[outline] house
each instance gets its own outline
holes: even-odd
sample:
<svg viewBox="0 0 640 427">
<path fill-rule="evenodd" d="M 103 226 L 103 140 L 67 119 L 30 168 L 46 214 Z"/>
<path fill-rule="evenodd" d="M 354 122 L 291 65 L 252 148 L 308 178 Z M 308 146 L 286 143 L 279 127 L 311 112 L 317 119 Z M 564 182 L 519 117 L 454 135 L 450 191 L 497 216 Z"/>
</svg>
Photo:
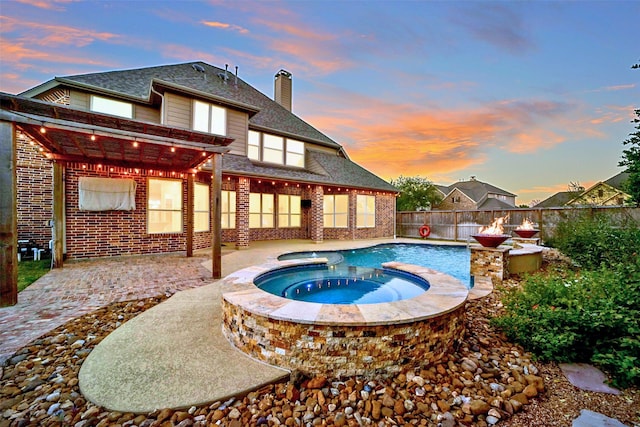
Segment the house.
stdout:
<svg viewBox="0 0 640 427">
<path fill-rule="evenodd" d="M 540 202 L 534 207 L 560 207 L 567 206 L 571 207 L 588 206 L 623 206 L 626 200 L 630 198 L 629 194 L 625 192 L 624 185 L 629 175 L 627 172 L 622 172 L 604 181 L 598 182 L 589 188 L 583 191 L 575 191 L 559 192 Z"/>
<path fill-rule="evenodd" d="M 274 77 L 274 100 L 257 90 L 234 73 L 199 61 L 180 64 L 57 77 L 18 95 L 0 94 L 2 124 L 14 126 L 16 150 L 18 240 L 33 241 L 42 248 L 53 242 L 53 247 L 67 259 L 181 251 L 212 247 L 215 255 L 223 242 L 240 249 L 248 247 L 252 241 L 276 239 L 307 239 L 318 243 L 326 239 L 361 239 L 393 236 L 396 188 L 350 160 L 343 146 L 292 113 L 292 75 L 282 69 Z"/>
<path fill-rule="evenodd" d="M 474 175 L 467 181 L 460 181 L 448 186 L 435 185 L 442 196 L 442 202 L 433 209 L 439 210 L 478 210 L 511 209 L 515 208 L 515 201 L 516 195 L 487 183 L 477 180 Z"/>
</svg>

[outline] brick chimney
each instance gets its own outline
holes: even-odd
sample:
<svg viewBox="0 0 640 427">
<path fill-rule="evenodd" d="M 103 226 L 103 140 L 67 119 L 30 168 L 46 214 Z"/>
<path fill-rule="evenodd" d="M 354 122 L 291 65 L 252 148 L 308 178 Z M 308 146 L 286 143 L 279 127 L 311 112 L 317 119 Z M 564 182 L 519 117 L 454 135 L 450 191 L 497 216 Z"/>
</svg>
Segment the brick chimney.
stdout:
<svg viewBox="0 0 640 427">
<path fill-rule="evenodd" d="M 292 109 L 292 74 L 285 70 L 281 69 L 275 76 L 274 91 L 274 100 L 285 108 L 289 111 L 293 110 Z"/>
</svg>

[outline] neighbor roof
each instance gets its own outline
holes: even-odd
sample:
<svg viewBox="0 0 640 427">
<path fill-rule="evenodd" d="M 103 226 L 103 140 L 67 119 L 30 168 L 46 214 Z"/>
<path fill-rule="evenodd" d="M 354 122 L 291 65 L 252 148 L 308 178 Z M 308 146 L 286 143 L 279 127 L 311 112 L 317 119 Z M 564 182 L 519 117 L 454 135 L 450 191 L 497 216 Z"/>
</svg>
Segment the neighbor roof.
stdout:
<svg viewBox="0 0 640 427">
<path fill-rule="evenodd" d="M 577 197 L 583 193 L 583 191 L 566 191 L 562 192 L 559 192 L 538 203 L 534 207 L 544 208 L 557 207 L 561 207 L 566 205 L 570 201 Z"/>
<path fill-rule="evenodd" d="M 446 187 L 448 191 L 443 194 L 447 195 L 456 189 L 462 192 L 474 201 L 477 202 L 481 201 L 487 194 L 495 194 L 516 197 L 516 195 L 487 183 L 482 182 L 475 179 L 471 179 L 473 180 L 456 182 L 448 187 Z"/>
<path fill-rule="evenodd" d="M 622 172 L 604 181 L 605 184 L 610 185 L 610 186 L 619 190 L 624 190 L 623 186 L 624 184 L 628 179 L 630 174 L 627 172 Z"/>
<path fill-rule="evenodd" d="M 33 97 L 59 85 L 63 85 L 95 91 L 145 103 L 150 103 L 152 99 L 152 84 L 157 91 L 160 87 L 171 88 L 214 101 L 233 105 L 250 113 L 250 127 L 274 131 L 339 149 L 340 145 L 291 112 L 238 77 L 236 85 L 236 76 L 231 72 L 226 72 L 222 69 L 203 62 L 190 62 L 180 64 L 67 76 L 55 78 L 21 94 L 22 96 Z"/>
</svg>

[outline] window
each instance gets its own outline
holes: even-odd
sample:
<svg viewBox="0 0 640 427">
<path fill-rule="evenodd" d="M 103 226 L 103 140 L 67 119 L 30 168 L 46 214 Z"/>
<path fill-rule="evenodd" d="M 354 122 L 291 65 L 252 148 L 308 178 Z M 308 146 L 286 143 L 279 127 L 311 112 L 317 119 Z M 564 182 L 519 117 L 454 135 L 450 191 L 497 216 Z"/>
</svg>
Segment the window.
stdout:
<svg viewBox="0 0 640 427">
<path fill-rule="evenodd" d="M 604 196 L 604 192 L 603 189 L 598 189 L 598 197 L 602 197 Z"/>
<path fill-rule="evenodd" d="M 375 196 L 357 195 L 357 203 L 356 207 L 357 217 L 357 227 L 362 228 L 371 228 L 375 227 Z"/>
<path fill-rule="evenodd" d="M 236 229 L 236 192 L 223 190 L 221 193 L 221 229 Z"/>
<path fill-rule="evenodd" d="M 263 134 L 263 161 L 267 162 L 280 164 L 284 164 L 283 155 L 284 142 L 284 138 L 268 134 Z"/>
<path fill-rule="evenodd" d="M 206 132 L 219 135 L 226 135 L 226 109 L 215 105 L 195 100 L 193 108 L 193 129 L 197 131 Z"/>
<path fill-rule="evenodd" d="M 109 114 L 127 118 L 133 118 L 133 105 L 130 103 L 124 102 L 92 95 L 90 101 L 91 103 L 90 110 L 95 112 Z"/>
<path fill-rule="evenodd" d="M 348 195 L 324 195 L 323 200 L 323 226 L 326 228 L 348 228 L 348 207 L 349 203 L 348 199 Z"/>
<path fill-rule="evenodd" d="M 248 134 L 247 155 L 249 159 L 277 164 L 298 167 L 304 167 L 305 161 L 304 155 L 305 153 L 305 146 L 304 142 L 296 140 L 282 138 L 284 137 L 249 130 Z"/>
<path fill-rule="evenodd" d="M 147 228 L 149 234 L 160 233 L 177 233 L 182 232 L 182 180 L 157 179 L 148 179 L 148 223 Z"/>
<path fill-rule="evenodd" d="M 194 231 L 197 232 L 209 231 L 210 227 L 209 220 L 210 222 L 210 189 L 208 185 L 199 183 L 196 183 L 194 187 Z"/>
<path fill-rule="evenodd" d="M 248 138 L 248 146 L 247 155 L 250 159 L 258 161 L 260 160 L 260 143 L 261 133 L 254 131 L 249 131 Z"/>
<path fill-rule="evenodd" d="M 249 228 L 274 228 L 274 194 L 249 193 Z"/>
<path fill-rule="evenodd" d="M 278 227 L 283 228 L 300 227 L 301 223 L 301 196 L 280 194 L 278 197 Z"/>
<path fill-rule="evenodd" d="M 285 164 L 291 166 L 304 167 L 304 142 L 288 139 L 287 138 L 286 145 L 286 160 Z"/>
</svg>

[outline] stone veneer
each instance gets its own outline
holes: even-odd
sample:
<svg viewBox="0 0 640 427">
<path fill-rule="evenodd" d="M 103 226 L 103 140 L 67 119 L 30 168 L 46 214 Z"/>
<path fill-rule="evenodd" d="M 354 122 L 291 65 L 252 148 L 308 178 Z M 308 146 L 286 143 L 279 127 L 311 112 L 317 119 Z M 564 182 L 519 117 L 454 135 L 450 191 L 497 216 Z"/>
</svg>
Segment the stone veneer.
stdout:
<svg viewBox="0 0 640 427">
<path fill-rule="evenodd" d="M 494 283 L 499 284 L 505 279 L 509 277 L 509 271 L 508 266 L 510 247 L 500 245 L 496 248 L 484 247 L 478 244 L 470 244 L 471 257 L 470 262 L 470 273 L 472 277 L 485 276 L 490 277 Z"/>
<path fill-rule="evenodd" d="M 384 263 L 383 267 L 401 270 L 418 275 L 429 281 L 431 287 L 422 295 L 409 299 L 379 304 L 330 305 L 289 300 L 263 291 L 253 284 L 253 279 L 261 273 L 280 267 L 299 264 L 326 263 L 326 259 L 319 258 L 313 261 L 299 260 L 278 261 L 241 270 L 224 279 L 227 291 L 223 296 L 223 332 L 230 342 L 245 353 L 268 363 L 309 374 L 336 377 L 371 374 L 390 376 L 399 372 L 405 364 L 427 365 L 438 361 L 446 354 L 453 351 L 457 341 L 464 335 L 465 303 L 470 291 L 457 279 L 429 268 L 395 262 Z"/>
</svg>

